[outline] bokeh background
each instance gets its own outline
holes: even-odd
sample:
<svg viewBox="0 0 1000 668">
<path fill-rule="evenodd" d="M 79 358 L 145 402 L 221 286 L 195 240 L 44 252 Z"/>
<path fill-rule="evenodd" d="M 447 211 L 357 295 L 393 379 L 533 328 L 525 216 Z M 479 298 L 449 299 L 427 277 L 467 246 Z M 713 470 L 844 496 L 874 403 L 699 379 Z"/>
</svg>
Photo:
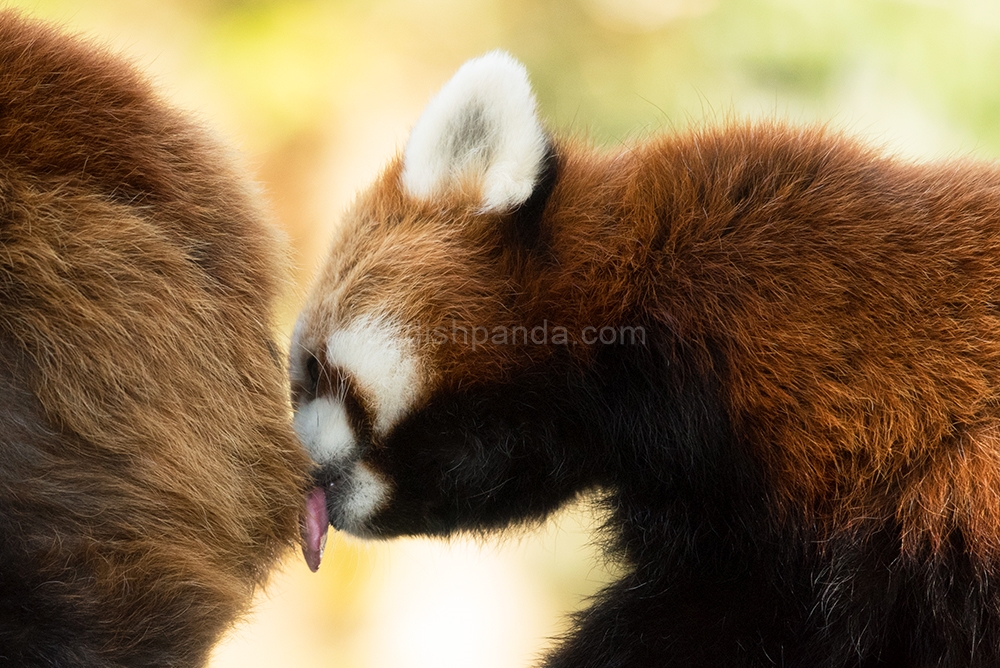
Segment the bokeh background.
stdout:
<svg viewBox="0 0 1000 668">
<path fill-rule="evenodd" d="M 1000 1 L 981 0 L 0 0 L 2 4 L 54 21 L 124 52 L 155 78 L 168 100 L 189 110 L 240 151 L 269 197 L 276 222 L 288 232 L 295 277 L 282 310 L 286 335 L 310 279 L 323 259 L 330 233 L 353 196 L 401 145 L 427 99 L 466 58 L 504 47 L 528 65 L 548 125 L 613 148 L 659 132 L 737 116 L 776 117 L 799 122 L 822 122 L 863 136 L 907 157 L 936 158 L 972 153 L 989 160 L 1000 155 Z M 448 542 L 409 540 L 370 545 L 332 534 L 322 570 L 314 576 L 294 554 L 259 599 L 251 617 L 232 631 L 213 656 L 212 668 L 308 666 L 347 668 L 527 667 L 566 627 L 566 617 L 613 575 L 614 567 L 603 562 L 591 531 L 597 522 L 585 499 L 544 525 L 483 542 L 459 537 Z"/>
</svg>

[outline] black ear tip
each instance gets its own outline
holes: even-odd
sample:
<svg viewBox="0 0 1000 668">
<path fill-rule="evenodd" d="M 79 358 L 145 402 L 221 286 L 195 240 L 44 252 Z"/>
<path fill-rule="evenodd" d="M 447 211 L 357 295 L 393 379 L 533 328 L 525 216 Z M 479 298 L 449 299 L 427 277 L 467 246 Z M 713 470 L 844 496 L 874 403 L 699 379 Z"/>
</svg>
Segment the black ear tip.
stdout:
<svg viewBox="0 0 1000 668">
<path fill-rule="evenodd" d="M 523 248 L 532 249 L 539 247 L 542 240 L 542 220 L 545 208 L 555 187 L 559 171 L 559 161 L 552 138 L 547 138 L 545 151 L 538 177 L 530 196 L 521 204 L 511 212 L 510 229 L 511 242 Z"/>
</svg>

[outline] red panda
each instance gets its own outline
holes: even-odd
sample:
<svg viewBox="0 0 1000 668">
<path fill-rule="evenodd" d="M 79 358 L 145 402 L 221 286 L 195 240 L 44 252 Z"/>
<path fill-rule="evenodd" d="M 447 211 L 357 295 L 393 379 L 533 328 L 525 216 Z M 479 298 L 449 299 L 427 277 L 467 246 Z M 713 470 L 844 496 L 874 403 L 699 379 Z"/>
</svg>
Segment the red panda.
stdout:
<svg viewBox="0 0 1000 668">
<path fill-rule="evenodd" d="M 311 507 L 339 530 L 374 538 L 498 529 L 544 517 L 577 495 L 596 489 L 606 511 L 609 549 L 625 570 L 575 621 L 574 629 L 542 663 L 549 668 L 645 666 L 964 667 L 1000 664 L 1000 166 L 968 159 L 918 165 L 894 157 L 829 129 L 768 122 L 735 122 L 666 135 L 605 152 L 550 134 L 541 125 L 525 70 L 508 56 L 496 52 L 466 63 L 427 106 L 403 151 L 351 208 L 295 329 L 291 362 L 296 430 L 318 465 Z"/>
<path fill-rule="evenodd" d="M 284 360 L 276 347 L 271 313 L 281 275 L 277 238 L 265 220 L 257 195 L 222 147 L 159 98 L 140 74 L 103 49 L 7 11 L 0 12 L 0 665 L 116 667 L 204 665 L 213 644 L 235 621 L 278 558 L 297 541 L 311 463 L 293 434 Z"/>
</svg>

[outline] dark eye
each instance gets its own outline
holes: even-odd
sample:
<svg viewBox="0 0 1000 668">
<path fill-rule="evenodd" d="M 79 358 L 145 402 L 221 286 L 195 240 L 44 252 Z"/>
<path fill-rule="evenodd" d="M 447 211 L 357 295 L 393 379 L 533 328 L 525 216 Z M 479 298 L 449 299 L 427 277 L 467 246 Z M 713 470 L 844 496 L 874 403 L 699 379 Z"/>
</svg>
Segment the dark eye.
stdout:
<svg viewBox="0 0 1000 668">
<path fill-rule="evenodd" d="M 317 358 L 313 355 L 309 355 L 305 364 L 308 380 L 307 390 L 310 395 L 315 396 L 317 392 L 321 371 L 320 364 Z"/>
</svg>

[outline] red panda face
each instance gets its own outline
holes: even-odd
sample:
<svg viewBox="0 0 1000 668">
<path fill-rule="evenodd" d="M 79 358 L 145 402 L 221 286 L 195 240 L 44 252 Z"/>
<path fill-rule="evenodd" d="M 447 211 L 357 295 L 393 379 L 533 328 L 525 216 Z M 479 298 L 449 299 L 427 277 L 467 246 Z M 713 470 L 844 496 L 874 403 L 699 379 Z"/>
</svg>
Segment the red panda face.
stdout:
<svg viewBox="0 0 1000 668">
<path fill-rule="evenodd" d="M 404 155 L 393 163 L 348 214 L 327 264 L 298 322 L 292 345 L 291 368 L 298 434 L 318 465 L 317 481 L 325 488 L 327 509 L 333 526 L 361 535 L 424 532 L 443 533 L 462 526 L 473 506 L 478 524 L 493 511 L 480 506 L 497 479 L 511 480 L 510 448 L 525 437 L 501 407 L 540 391 L 523 377 L 540 364 L 554 363 L 546 346 L 530 345 L 523 334 L 544 319 L 537 311 L 538 275 L 518 236 L 535 222 L 519 220 L 531 207 L 551 172 L 551 149 L 535 115 L 535 102 L 522 67 L 505 55 L 493 53 L 466 64 L 430 104 L 412 134 Z M 497 494 L 497 522 L 534 510 L 501 511 Z"/>
</svg>

